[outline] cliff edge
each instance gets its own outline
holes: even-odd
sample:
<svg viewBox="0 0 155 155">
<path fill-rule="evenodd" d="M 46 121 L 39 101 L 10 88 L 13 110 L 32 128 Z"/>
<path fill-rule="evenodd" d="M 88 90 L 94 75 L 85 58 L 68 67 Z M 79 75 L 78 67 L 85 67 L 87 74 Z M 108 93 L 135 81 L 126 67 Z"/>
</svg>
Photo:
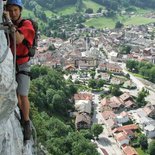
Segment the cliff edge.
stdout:
<svg viewBox="0 0 155 155">
<path fill-rule="evenodd" d="M 23 141 L 23 137 L 22 128 L 18 119 L 20 118 L 19 111 L 17 107 L 17 103 L 16 90 L 17 85 L 15 81 L 15 71 L 13 61 L 13 57 L 11 52 L 7 44 L 7 42 L 5 34 L 3 29 L 1 27 L 0 32 L 0 155 L 33 155 L 33 142 L 31 141 L 24 143 Z M 0 23 L 2 23 L 3 2 L 4 1 L 0 0 Z"/>
</svg>

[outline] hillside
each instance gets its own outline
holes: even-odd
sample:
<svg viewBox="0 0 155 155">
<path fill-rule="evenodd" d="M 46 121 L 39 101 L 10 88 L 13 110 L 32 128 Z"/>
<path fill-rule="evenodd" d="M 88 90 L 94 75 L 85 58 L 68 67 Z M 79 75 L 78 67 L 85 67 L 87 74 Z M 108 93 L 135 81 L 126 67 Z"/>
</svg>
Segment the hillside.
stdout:
<svg viewBox="0 0 155 155">
<path fill-rule="evenodd" d="M 129 0 L 128 2 L 121 0 L 118 1 L 114 0 L 105 1 L 101 0 L 56 0 L 58 1 L 52 0 L 46 0 L 46 2 L 39 0 L 30 1 L 28 0 L 23 0 L 25 8 L 23 12 L 24 17 L 36 19 L 38 21 L 41 32 L 46 36 L 59 37 L 64 39 L 68 37 L 64 31 L 73 31 L 77 27 L 85 27 L 106 28 L 114 28 L 116 23 L 119 21 L 125 26 L 130 25 L 138 25 L 147 24 L 155 21 L 155 19 L 151 17 L 151 19 L 149 14 L 153 13 L 154 11 L 151 6 L 155 6 L 155 0 L 148 0 L 150 4 L 145 4 L 145 1 L 141 1 L 139 0 L 135 1 Z M 96 16 L 87 18 L 84 13 L 93 14 L 102 13 L 102 16 Z"/>
<path fill-rule="evenodd" d="M 65 0 L 69 2 L 67 3 L 62 3 L 61 5 L 57 4 L 53 4 L 53 2 L 51 1 L 47 2 L 49 1 L 47 0 L 46 3 L 42 1 L 37 0 L 31 1 L 31 2 L 27 0 L 23 0 L 24 4 L 26 10 L 30 10 L 35 12 L 39 11 L 41 12 L 45 12 L 45 13 L 49 18 L 49 16 L 53 16 L 57 14 L 58 15 L 63 15 L 70 14 L 78 12 L 77 11 L 76 9 L 78 4 L 79 4 L 80 10 L 77 10 L 83 13 L 86 9 L 91 8 L 94 10 L 95 13 L 99 8 L 104 8 L 104 6 L 95 2 L 92 0 L 80 0 L 80 3 L 77 3 L 78 0 L 71 0 L 72 3 L 68 3 L 71 1 L 67 0 Z M 58 0 L 57 2 L 59 2 Z"/>
</svg>

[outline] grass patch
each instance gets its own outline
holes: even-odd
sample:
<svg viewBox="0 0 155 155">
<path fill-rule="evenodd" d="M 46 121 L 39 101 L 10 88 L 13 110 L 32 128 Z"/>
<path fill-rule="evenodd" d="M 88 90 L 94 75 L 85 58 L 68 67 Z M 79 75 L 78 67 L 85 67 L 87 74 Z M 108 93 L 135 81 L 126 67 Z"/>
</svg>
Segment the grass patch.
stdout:
<svg viewBox="0 0 155 155">
<path fill-rule="evenodd" d="M 150 155 L 146 152 L 145 152 L 139 147 L 140 148 L 135 148 L 135 149 L 138 153 L 138 155 Z"/>
<path fill-rule="evenodd" d="M 59 15 L 65 15 L 72 14 L 76 12 L 76 7 L 74 6 L 70 6 L 68 7 L 64 7 L 60 9 L 56 10 L 57 11 Z"/>
<path fill-rule="evenodd" d="M 146 24 L 150 23 L 155 22 L 155 19 L 148 18 L 139 16 L 133 16 L 127 20 L 124 24 L 125 25 L 139 25 Z"/>
<path fill-rule="evenodd" d="M 136 77 L 145 79 L 148 78 L 144 76 L 137 73 L 134 73 L 128 70 L 126 70 L 126 71 Z"/>
<path fill-rule="evenodd" d="M 101 17 L 97 18 L 92 18 L 86 21 L 85 24 L 88 26 L 93 26 L 97 28 L 114 28 L 115 26 L 115 21 L 113 19 L 104 17 Z"/>
<path fill-rule="evenodd" d="M 44 11 L 47 17 L 51 17 L 57 15 L 51 11 L 47 10 L 45 11 Z"/>
<path fill-rule="evenodd" d="M 147 24 L 155 22 L 155 19 L 151 18 L 148 18 L 140 16 L 131 16 L 131 17 L 127 15 L 123 15 L 125 16 L 118 16 L 115 18 L 110 18 L 102 17 L 96 18 L 92 18 L 86 21 L 85 24 L 88 26 L 93 26 L 97 28 L 103 28 L 103 29 L 107 28 L 112 29 L 114 28 L 117 21 L 121 21 L 125 26 L 132 25 L 140 25 Z"/>
<path fill-rule="evenodd" d="M 135 7 L 136 11 L 136 14 L 141 15 L 145 15 L 145 14 L 154 12 L 154 10 L 150 9 L 144 9 Z"/>
<path fill-rule="evenodd" d="M 101 8 L 105 9 L 106 8 L 92 1 L 88 0 L 84 0 L 83 2 L 85 6 L 85 8 L 92 8 L 95 14 L 96 12 L 99 8 Z"/>
</svg>

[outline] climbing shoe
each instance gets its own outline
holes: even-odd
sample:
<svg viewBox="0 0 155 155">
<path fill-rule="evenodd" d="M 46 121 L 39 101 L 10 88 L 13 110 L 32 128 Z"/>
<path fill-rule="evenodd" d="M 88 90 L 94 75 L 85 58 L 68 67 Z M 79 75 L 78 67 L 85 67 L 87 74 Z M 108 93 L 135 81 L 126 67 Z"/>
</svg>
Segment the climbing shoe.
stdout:
<svg viewBox="0 0 155 155">
<path fill-rule="evenodd" d="M 25 120 L 23 128 L 24 132 L 23 130 L 24 136 L 24 141 L 29 140 L 30 140 L 32 132 L 31 123 L 30 125 L 30 120 L 26 121 Z"/>
</svg>

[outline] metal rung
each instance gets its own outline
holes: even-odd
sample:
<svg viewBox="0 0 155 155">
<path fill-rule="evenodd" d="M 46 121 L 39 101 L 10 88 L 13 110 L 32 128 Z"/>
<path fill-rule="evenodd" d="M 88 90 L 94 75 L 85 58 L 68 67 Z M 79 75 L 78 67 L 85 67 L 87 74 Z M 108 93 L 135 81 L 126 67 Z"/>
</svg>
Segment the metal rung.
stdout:
<svg viewBox="0 0 155 155">
<path fill-rule="evenodd" d="M 0 30 L 9 31 L 9 26 L 5 26 L 1 24 L 0 25 Z"/>
</svg>

